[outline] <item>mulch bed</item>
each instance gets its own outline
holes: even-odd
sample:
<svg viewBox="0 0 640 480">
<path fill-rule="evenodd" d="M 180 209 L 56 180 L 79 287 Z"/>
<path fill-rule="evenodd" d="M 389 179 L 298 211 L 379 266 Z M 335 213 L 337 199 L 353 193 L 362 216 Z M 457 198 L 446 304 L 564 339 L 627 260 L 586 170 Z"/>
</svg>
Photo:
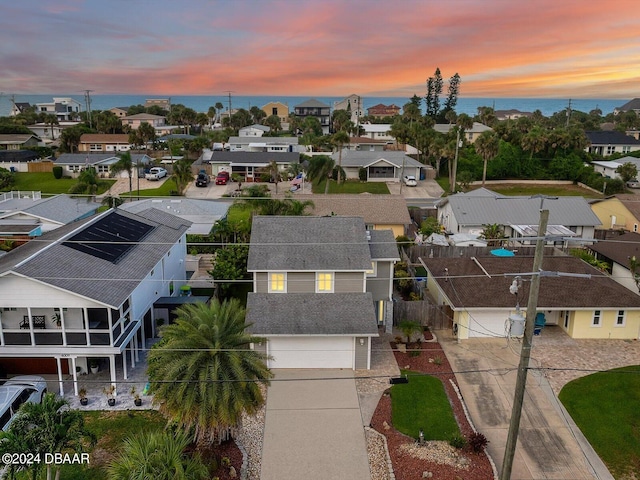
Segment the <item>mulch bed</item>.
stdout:
<svg viewBox="0 0 640 480">
<path fill-rule="evenodd" d="M 207 465 L 207 458 L 214 458 L 217 462 L 219 468 L 211 473 L 211 478 L 217 477 L 221 480 L 229 480 L 233 478 L 240 478 L 240 475 L 242 463 L 242 453 L 234 441 L 228 441 L 223 443 L 220 445 L 214 445 L 209 449 L 198 448 L 198 450 Z M 236 477 L 231 477 L 229 473 L 230 469 L 228 466 L 223 466 L 221 460 L 221 459 L 225 457 L 230 459 L 230 465 L 234 467 L 236 472 Z"/>
<path fill-rule="evenodd" d="M 371 421 L 371 426 L 386 437 L 390 456 L 394 469 L 396 479 L 400 480 L 419 479 L 423 478 L 423 472 L 432 472 L 434 479 L 447 480 L 489 480 L 494 477 L 492 468 L 488 458 L 484 452 L 474 453 L 467 446 L 461 453 L 470 461 L 467 469 L 450 466 L 415 458 L 400 452 L 400 446 L 404 444 L 414 444 L 415 440 L 393 429 L 391 410 L 391 398 L 385 393 L 379 403 Z M 462 434 L 467 437 L 474 432 L 465 414 L 461 403 L 450 381 L 455 379 L 452 369 L 439 343 L 431 342 L 411 344 L 407 345 L 407 350 L 420 349 L 420 355 L 398 352 L 395 344 L 391 343 L 398 366 L 402 369 L 407 369 L 432 375 L 441 379 L 452 407 L 453 412 Z M 430 333 L 425 331 L 425 338 L 430 340 Z M 384 422 L 392 427 L 385 430 Z"/>
</svg>

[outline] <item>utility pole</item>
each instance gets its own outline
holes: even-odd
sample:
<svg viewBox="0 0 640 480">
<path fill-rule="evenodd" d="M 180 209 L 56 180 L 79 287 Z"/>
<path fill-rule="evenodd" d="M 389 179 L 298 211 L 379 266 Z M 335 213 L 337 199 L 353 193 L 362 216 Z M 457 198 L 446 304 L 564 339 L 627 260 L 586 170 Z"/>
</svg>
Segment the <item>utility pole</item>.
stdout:
<svg viewBox="0 0 640 480">
<path fill-rule="evenodd" d="M 459 125 L 457 129 L 456 143 L 455 156 L 453 160 L 452 170 L 451 174 L 450 183 L 450 192 L 455 194 L 456 188 L 456 174 L 458 159 L 460 143 L 460 131 L 461 127 Z"/>
<path fill-rule="evenodd" d="M 92 128 L 91 104 L 90 92 L 92 92 L 92 90 L 85 90 L 85 103 L 87 115 L 87 121 L 89 125 L 90 128 Z"/>
<path fill-rule="evenodd" d="M 568 128 L 571 114 L 571 99 L 569 99 L 566 115 L 566 128 Z"/>
<path fill-rule="evenodd" d="M 541 210 L 532 272 L 533 272 L 529 293 L 523 342 L 518 370 L 511 418 L 500 477 L 500 480 L 510 480 L 517 441 L 530 358 L 533 338 L 539 291 L 545 239 L 549 215 L 549 210 Z"/>
</svg>

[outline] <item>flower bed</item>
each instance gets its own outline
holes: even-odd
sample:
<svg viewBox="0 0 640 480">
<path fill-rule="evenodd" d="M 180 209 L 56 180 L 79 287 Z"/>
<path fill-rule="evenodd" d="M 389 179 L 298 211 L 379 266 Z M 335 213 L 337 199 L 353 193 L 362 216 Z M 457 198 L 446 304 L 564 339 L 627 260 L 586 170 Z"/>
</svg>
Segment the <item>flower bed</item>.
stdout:
<svg viewBox="0 0 640 480">
<path fill-rule="evenodd" d="M 430 442 L 418 447 L 415 440 L 395 430 L 392 425 L 391 402 L 389 394 L 385 392 L 378 405 L 371 422 L 371 426 L 386 437 L 390 456 L 394 469 L 395 479 L 402 480 L 425 478 L 434 478 L 445 480 L 490 480 L 495 476 L 490 462 L 485 452 L 476 453 L 467 447 L 460 450 L 454 449 L 446 442 Z M 448 397 L 461 432 L 466 438 L 474 432 L 464 412 L 463 406 L 450 381 L 455 381 L 455 377 L 444 352 L 437 342 L 426 342 L 407 345 L 407 353 L 399 352 L 396 344 L 391 342 L 395 357 L 399 367 L 436 376 L 441 379 Z M 424 472 L 431 472 L 431 477 L 427 474 L 423 478 Z M 428 333 L 424 334 L 428 338 Z"/>
</svg>

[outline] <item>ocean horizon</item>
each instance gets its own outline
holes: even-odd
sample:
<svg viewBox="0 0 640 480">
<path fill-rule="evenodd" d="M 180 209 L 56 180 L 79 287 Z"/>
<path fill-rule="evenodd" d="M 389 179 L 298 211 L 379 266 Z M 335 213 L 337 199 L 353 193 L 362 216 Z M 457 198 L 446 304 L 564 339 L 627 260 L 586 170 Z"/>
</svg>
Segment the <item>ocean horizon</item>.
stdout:
<svg viewBox="0 0 640 480">
<path fill-rule="evenodd" d="M 571 101 L 571 109 L 587 113 L 592 110 L 598 108 L 606 115 L 613 112 L 614 108 L 624 105 L 628 100 L 616 99 L 576 99 L 544 98 L 503 98 L 459 97 L 455 110 L 458 114 L 465 113 L 472 116 L 476 114 L 479 107 L 487 106 L 499 110 L 515 109 L 525 112 L 541 111 L 543 115 L 549 116 L 566 109 Z M 108 110 L 114 107 L 127 107 L 140 104 L 144 105 L 146 99 L 169 98 L 172 104 L 182 104 L 197 111 L 206 113 L 210 107 L 221 101 L 226 111 L 229 107 L 229 97 L 218 95 L 167 96 L 159 95 L 91 95 L 91 110 Z M 248 110 L 253 106 L 261 107 L 272 101 L 278 101 L 288 105 L 292 112 L 294 106 L 312 98 L 327 104 L 333 109 L 333 105 L 346 97 L 306 96 L 279 96 L 231 96 L 231 109 L 244 108 Z M 71 97 L 80 102 L 85 110 L 85 95 L 69 94 L 14 94 L 14 102 L 31 104 L 52 102 L 54 97 Z M 398 97 L 361 96 L 364 110 L 380 103 L 387 105 L 392 104 L 402 107 L 410 98 Z M 11 97 L 6 94 L 0 94 L 0 116 L 9 116 L 11 109 Z"/>
</svg>

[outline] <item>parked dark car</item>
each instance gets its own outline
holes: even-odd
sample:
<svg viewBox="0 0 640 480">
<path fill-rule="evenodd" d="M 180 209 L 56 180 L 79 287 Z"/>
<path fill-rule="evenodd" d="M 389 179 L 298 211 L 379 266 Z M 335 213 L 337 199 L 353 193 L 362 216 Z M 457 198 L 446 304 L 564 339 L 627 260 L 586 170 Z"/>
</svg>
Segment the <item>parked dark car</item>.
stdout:
<svg viewBox="0 0 640 480">
<path fill-rule="evenodd" d="M 199 187 L 204 187 L 208 186 L 210 180 L 208 174 L 205 172 L 199 172 L 196 181 L 196 186 Z"/>
<path fill-rule="evenodd" d="M 225 171 L 222 171 L 217 174 L 215 182 L 216 185 L 226 185 L 229 181 L 229 172 Z"/>
</svg>

